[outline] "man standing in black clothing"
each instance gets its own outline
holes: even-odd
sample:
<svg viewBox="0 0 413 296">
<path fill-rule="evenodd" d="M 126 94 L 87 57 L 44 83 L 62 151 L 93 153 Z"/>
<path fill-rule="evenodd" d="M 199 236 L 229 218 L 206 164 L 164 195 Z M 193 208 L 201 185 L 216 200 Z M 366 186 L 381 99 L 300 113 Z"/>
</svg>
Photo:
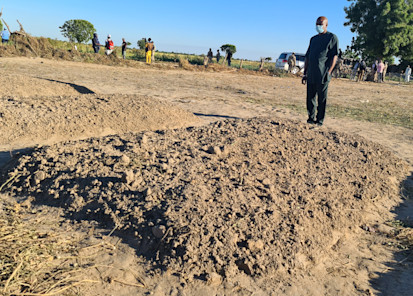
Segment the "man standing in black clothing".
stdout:
<svg viewBox="0 0 413 296">
<path fill-rule="evenodd" d="M 207 54 L 208 60 L 208 64 L 212 63 L 213 53 L 211 48 L 210 48 Z"/>
<path fill-rule="evenodd" d="M 98 53 L 101 45 L 98 39 L 98 37 L 97 33 L 94 33 L 94 36 L 92 40 L 92 46 L 94 50 L 95 53 Z"/>
<path fill-rule="evenodd" d="M 233 52 L 229 51 L 227 53 L 227 58 L 228 66 L 231 66 L 232 53 Z"/>
<path fill-rule="evenodd" d="M 319 35 L 316 35 L 311 38 L 309 47 L 306 54 L 303 83 L 307 83 L 307 104 L 308 118 L 307 122 L 311 124 L 323 125 L 325 115 L 327 98 L 328 86 L 331 79 L 332 73 L 338 58 L 338 39 L 336 35 L 327 31 L 328 19 L 322 16 L 317 19 L 316 24 L 316 29 Z M 318 100 L 315 99 L 317 95 Z"/>
<path fill-rule="evenodd" d="M 122 40 L 122 56 L 124 60 L 126 57 L 126 53 L 127 43 L 123 37 Z"/>
</svg>

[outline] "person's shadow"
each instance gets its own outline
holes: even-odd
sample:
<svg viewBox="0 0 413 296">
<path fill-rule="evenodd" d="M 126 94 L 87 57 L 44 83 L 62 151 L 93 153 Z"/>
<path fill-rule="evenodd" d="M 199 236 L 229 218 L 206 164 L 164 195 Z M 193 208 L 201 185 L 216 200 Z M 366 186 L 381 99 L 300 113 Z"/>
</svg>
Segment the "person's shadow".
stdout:
<svg viewBox="0 0 413 296">
<path fill-rule="evenodd" d="M 71 83 L 61 81 L 50 79 L 39 77 L 36 78 L 41 79 L 53 82 L 64 84 L 68 85 L 75 89 L 75 90 L 81 94 L 94 94 L 95 92 L 86 87 L 79 85 Z"/>
</svg>

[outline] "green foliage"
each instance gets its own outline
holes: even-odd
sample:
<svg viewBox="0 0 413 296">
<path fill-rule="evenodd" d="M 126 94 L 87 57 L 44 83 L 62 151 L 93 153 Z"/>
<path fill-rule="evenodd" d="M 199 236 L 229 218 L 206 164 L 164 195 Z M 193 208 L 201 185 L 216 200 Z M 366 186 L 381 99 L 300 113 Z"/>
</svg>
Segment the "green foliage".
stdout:
<svg viewBox="0 0 413 296">
<path fill-rule="evenodd" d="M 141 38 L 143 39 L 138 40 L 137 44 L 139 48 L 139 49 L 143 50 L 141 49 L 145 49 L 145 47 L 146 43 L 145 38 Z"/>
<path fill-rule="evenodd" d="M 387 59 L 393 56 L 399 57 L 403 60 L 413 61 L 413 0 L 348 0 L 352 4 L 345 8 L 346 18 L 349 20 L 343 25 L 350 26 L 351 31 L 357 34 L 352 47 L 357 52 L 361 52 L 363 56 L 370 59 L 379 58 Z"/>
<path fill-rule="evenodd" d="M 3 31 L 3 24 L 0 20 L 0 31 Z"/>
<path fill-rule="evenodd" d="M 222 45 L 220 49 L 221 49 L 221 51 L 229 53 L 227 52 L 231 52 L 233 55 L 236 51 L 236 46 L 234 45 L 229 44 L 226 44 Z"/>
<path fill-rule="evenodd" d="M 68 38 L 70 42 L 74 42 L 83 43 L 83 42 L 91 40 L 93 37 L 93 33 L 96 31 L 93 25 L 89 22 L 85 20 L 81 20 L 77 19 L 78 20 L 69 20 L 64 23 L 63 26 L 59 27 L 61 30 L 63 36 Z"/>
</svg>

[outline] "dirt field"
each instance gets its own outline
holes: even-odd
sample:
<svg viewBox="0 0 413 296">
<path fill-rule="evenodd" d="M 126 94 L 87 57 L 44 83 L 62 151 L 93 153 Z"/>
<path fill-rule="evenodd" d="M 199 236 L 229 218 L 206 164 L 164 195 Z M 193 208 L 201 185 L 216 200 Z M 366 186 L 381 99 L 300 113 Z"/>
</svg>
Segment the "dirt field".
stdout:
<svg viewBox="0 0 413 296">
<path fill-rule="evenodd" d="M 196 72 L 138 63 L 133 67 L 116 67 L 32 58 L 12 58 L 0 59 L 0 151 L 3 175 L 1 185 L 4 201 L 15 197 L 26 209 L 24 219 L 47 233 L 62 233 L 65 239 L 76 237 L 76 243 L 84 249 L 77 256 L 93 259 L 74 259 L 81 268 L 77 280 L 85 283 L 66 290 L 86 295 L 341 295 L 407 295 L 413 288 L 412 255 L 396 238 L 399 234 L 395 220 L 412 227 L 412 200 L 413 131 L 411 124 L 413 105 L 411 85 L 361 83 L 357 84 L 346 80 L 332 80 L 328 103 L 337 116 L 327 115 L 324 127 L 314 129 L 305 123 L 305 89 L 298 78 L 283 78 L 227 72 Z M 366 112 L 387 117 L 379 120 L 367 117 Z"/>
</svg>

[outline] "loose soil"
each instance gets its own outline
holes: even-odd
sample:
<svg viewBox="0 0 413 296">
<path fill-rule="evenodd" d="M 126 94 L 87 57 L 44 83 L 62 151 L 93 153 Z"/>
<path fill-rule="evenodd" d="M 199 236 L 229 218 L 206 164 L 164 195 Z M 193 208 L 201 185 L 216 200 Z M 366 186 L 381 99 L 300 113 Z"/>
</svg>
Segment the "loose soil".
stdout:
<svg viewBox="0 0 413 296">
<path fill-rule="evenodd" d="M 404 222 L 408 225 L 411 212 L 410 201 L 403 201 L 401 192 L 408 197 L 412 192 L 410 172 L 413 156 L 411 148 L 413 133 L 411 129 L 390 125 L 356 121 L 351 118 L 327 118 L 326 127 L 316 128 L 305 124 L 305 116 L 284 107 L 304 100 L 304 88 L 298 79 L 247 75 L 242 73 L 211 73 L 153 69 L 145 66 L 140 69 L 122 68 L 38 59 L 8 58 L 1 60 L 0 66 L 7 77 L 18 77 L 10 88 L 1 90 L 0 113 L 1 146 L 4 151 L 39 146 L 19 153 L 3 167 L 2 190 L 30 209 L 36 209 L 38 215 L 54 219 L 67 232 L 89 233 L 79 244 L 93 247 L 105 237 L 117 248 L 110 250 L 100 249 L 101 255 L 92 260 L 96 267 L 84 273 L 84 279 L 94 279 L 100 283 L 78 286 L 78 293 L 85 295 L 127 295 L 132 293 L 140 295 L 298 295 L 371 295 L 377 293 L 403 295 L 411 289 L 412 263 L 405 253 L 396 252 L 402 245 L 391 239 L 397 231 L 387 223 L 398 218 L 392 211 L 401 205 L 405 207 Z M 392 84 L 380 85 L 334 80 L 330 96 L 334 104 L 363 104 L 362 100 L 371 100 L 371 91 L 377 87 L 379 104 L 403 104 L 409 108 L 411 87 Z M 44 94 L 36 88 L 31 96 L 28 86 L 43 83 Z M 402 279 L 405 285 L 392 285 Z"/>
</svg>

